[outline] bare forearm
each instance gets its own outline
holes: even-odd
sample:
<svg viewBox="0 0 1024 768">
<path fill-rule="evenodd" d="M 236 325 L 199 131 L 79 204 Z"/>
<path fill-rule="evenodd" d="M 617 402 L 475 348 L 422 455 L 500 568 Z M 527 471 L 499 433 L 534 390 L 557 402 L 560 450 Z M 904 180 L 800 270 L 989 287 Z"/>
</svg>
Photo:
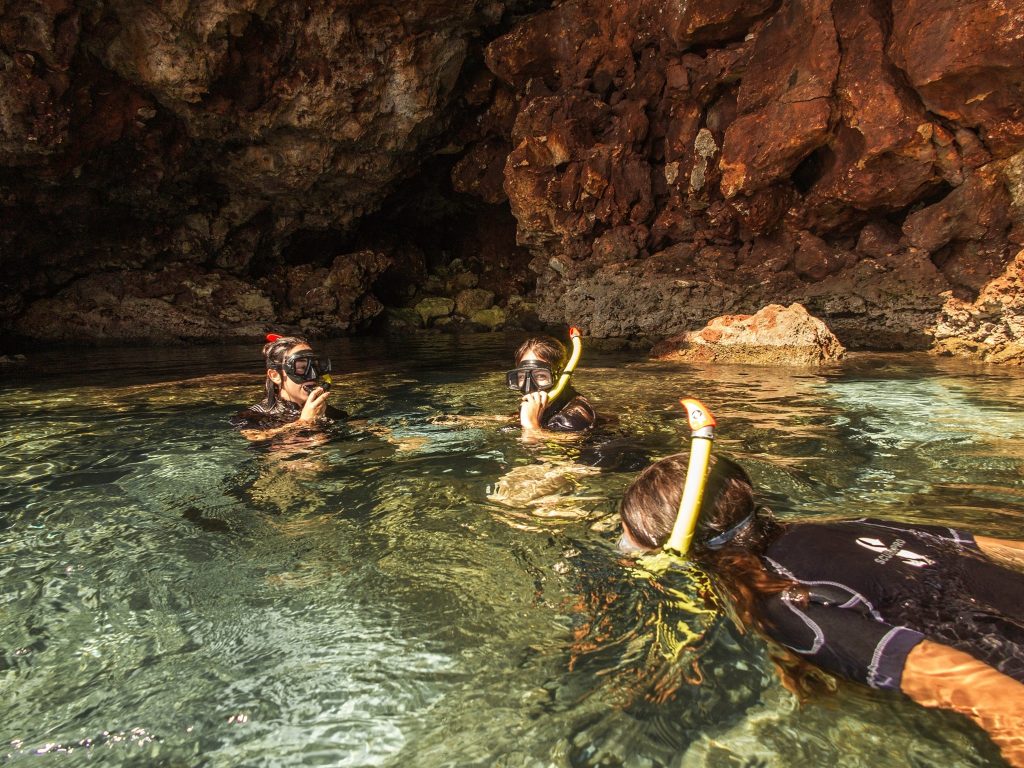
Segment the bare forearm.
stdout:
<svg viewBox="0 0 1024 768">
<path fill-rule="evenodd" d="M 984 554 L 997 561 L 1014 568 L 1024 570 L 1024 542 L 1019 541 L 980 536 L 975 536 L 975 542 Z"/>
<path fill-rule="evenodd" d="M 902 691 L 916 702 L 924 706 L 950 709 L 968 717 L 987 732 L 1000 749 L 1009 764 L 1018 768 L 1024 768 L 1024 685 L 969 655 L 951 647 L 925 640 L 915 647 L 909 654 L 904 668 L 901 686 Z"/>
</svg>

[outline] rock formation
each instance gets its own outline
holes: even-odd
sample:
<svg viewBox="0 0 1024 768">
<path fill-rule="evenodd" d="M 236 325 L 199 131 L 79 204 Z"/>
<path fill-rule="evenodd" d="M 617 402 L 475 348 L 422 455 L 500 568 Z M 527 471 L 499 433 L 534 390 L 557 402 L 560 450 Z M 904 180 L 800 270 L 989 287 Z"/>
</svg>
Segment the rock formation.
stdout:
<svg viewBox="0 0 1024 768">
<path fill-rule="evenodd" d="M 788 307 L 769 305 L 753 315 L 731 315 L 712 319 L 704 328 L 667 339 L 657 344 L 652 351 L 653 355 L 662 360 L 697 362 L 739 363 L 781 366 L 817 366 L 842 360 L 845 350 L 836 337 L 821 320 L 811 316 L 802 305 L 794 304 Z"/>
<path fill-rule="evenodd" d="M 1013 253 L 1024 243 L 1020 166 L 1024 163 L 1024 12 L 999 2 L 944 0 L 781 0 L 697 0 L 685 4 L 656 0 L 622 3 L 571 0 L 529 18 L 487 48 L 486 61 L 518 108 L 510 131 L 486 137 L 489 147 L 504 139 L 512 148 L 505 166 L 505 188 L 518 223 L 518 238 L 531 249 L 545 321 L 582 324 L 590 335 L 667 335 L 700 326 L 711 316 L 753 311 L 770 302 L 803 302 L 852 346 L 915 348 L 930 346 L 935 338 L 974 337 L 976 324 L 947 305 L 948 295 L 970 305 L 1009 284 L 1001 278 Z M 1015 314 L 1014 302 L 1002 302 L 997 312 Z M 1011 335 L 1020 323 L 1008 317 L 1002 325 Z"/>
<path fill-rule="evenodd" d="M 319 332 L 357 331 L 387 305 L 409 311 L 426 298 L 456 299 L 460 290 L 478 288 L 495 293 L 488 321 L 534 300 L 545 323 L 579 323 L 589 336 L 668 336 L 701 327 L 713 316 L 751 313 L 768 304 L 801 302 L 851 347 L 928 348 L 1021 362 L 1015 257 L 1024 240 L 1024 9 L 994 0 L 636 0 L 610 3 L 593 0 L 406 0 L 312 4 L 291 0 L 137 1 L 10 0 L 0 7 L 0 239 L 4 265 L 0 327 L 47 338 L 125 337 L 153 323 L 140 337 L 204 337 L 281 322 Z M 442 276 L 456 259 L 482 280 L 479 286 L 444 286 Z"/>
<path fill-rule="evenodd" d="M 309 3 L 292 0 L 228 0 L 137 3 L 132 0 L 14 0 L 0 4 L 0 236 L 3 259 L 0 326 L 47 338 L 135 337 L 176 336 L 244 335 L 271 321 L 332 331 L 360 327 L 381 308 L 371 290 L 382 265 L 367 266 L 359 248 L 346 247 L 345 236 L 447 141 L 463 71 L 480 35 L 500 24 L 506 5 L 492 0 Z M 312 314 L 295 313 L 295 290 L 312 291 Z M 210 314 L 201 304 L 210 291 L 232 294 Z M 185 298 L 198 285 L 199 302 Z"/>
</svg>

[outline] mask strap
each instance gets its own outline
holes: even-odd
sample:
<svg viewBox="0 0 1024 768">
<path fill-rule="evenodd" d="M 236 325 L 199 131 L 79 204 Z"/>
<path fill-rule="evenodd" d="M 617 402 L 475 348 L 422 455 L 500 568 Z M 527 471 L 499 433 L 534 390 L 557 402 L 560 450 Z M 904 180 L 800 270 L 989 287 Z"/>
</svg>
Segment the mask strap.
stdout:
<svg viewBox="0 0 1024 768">
<path fill-rule="evenodd" d="M 738 523 L 722 533 L 708 540 L 705 545 L 708 549 L 715 550 L 720 549 L 731 541 L 751 524 L 755 517 L 755 512 L 751 512 L 750 514 Z"/>
</svg>

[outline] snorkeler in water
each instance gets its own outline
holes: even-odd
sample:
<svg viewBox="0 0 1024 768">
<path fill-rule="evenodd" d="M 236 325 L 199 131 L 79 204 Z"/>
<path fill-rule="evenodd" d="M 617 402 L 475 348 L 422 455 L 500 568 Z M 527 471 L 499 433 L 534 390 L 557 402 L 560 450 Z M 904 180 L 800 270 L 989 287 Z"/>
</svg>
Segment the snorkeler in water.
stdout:
<svg viewBox="0 0 1024 768">
<path fill-rule="evenodd" d="M 596 414 L 589 402 L 572 387 L 569 377 L 579 357 L 579 333 L 575 328 L 570 331 L 574 344 L 574 353 L 571 361 L 564 345 L 552 337 L 533 337 L 525 341 L 516 352 L 514 360 L 516 367 L 506 373 L 506 383 L 509 389 L 522 393 L 519 416 L 524 437 L 536 436 L 545 432 L 581 432 L 592 428 L 596 421 Z"/>
<path fill-rule="evenodd" d="M 313 350 L 307 340 L 297 336 L 282 336 L 269 333 L 263 351 L 265 362 L 265 396 L 263 400 L 236 414 L 231 421 L 233 425 L 242 428 L 247 437 L 262 439 L 270 433 L 296 425 L 310 426 L 346 418 L 347 414 L 329 405 L 327 401 L 330 394 L 330 360 L 322 360 Z"/>
<path fill-rule="evenodd" d="M 880 689 L 900 691 L 924 706 L 950 709 L 967 716 L 988 732 L 1010 764 L 1024 767 L 1024 571 L 1024 542 L 993 539 L 946 527 L 897 523 L 867 518 L 815 523 L 781 523 L 755 501 L 751 480 L 741 466 L 726 458 L 702 456 L 694 439 L 695 464 L 684 454 L 673 455 L 648 467 L 627 490 L 620 507 L 622 552 L 643 553 L 662 548 L 690 553 L 736 607 L 735 615 L 802 659 L 837 676 Z M 684 502 L 684 479 L 696 471 L 698 490 Z"/>
</svg>

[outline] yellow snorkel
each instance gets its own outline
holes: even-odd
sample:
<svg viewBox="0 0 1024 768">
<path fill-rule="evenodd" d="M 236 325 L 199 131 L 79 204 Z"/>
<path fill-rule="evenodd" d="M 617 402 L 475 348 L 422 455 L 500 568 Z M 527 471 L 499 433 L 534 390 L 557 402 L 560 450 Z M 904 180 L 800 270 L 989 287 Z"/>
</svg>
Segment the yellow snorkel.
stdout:
<svg viewBox="0 0 1024 768">
<path fill-rule="evenodd" d="M 667 551 L 680 556 L 685 556 L 690 548 L 697 523 L 707 477 L 716 421 L 713 415 L 698 399 L 684 399 L 680 401 L 686 410 L 691 433 L 691 446 L 686 478 L 677 516 L 670 536 L 664 548 Z"/>
<path fill-rule="evenodd" d="M 548 394 L 548 401 L 553 402 L 557 399 L 568 384 L 572 373 L 579 361 L 582 351 L 581 333 L 579 329 L 574 326 L 569 328 L 569 334 L 573 349 L 569 360 L 562 372 L 558 381 L 554 387 Z"/>
</svg>

